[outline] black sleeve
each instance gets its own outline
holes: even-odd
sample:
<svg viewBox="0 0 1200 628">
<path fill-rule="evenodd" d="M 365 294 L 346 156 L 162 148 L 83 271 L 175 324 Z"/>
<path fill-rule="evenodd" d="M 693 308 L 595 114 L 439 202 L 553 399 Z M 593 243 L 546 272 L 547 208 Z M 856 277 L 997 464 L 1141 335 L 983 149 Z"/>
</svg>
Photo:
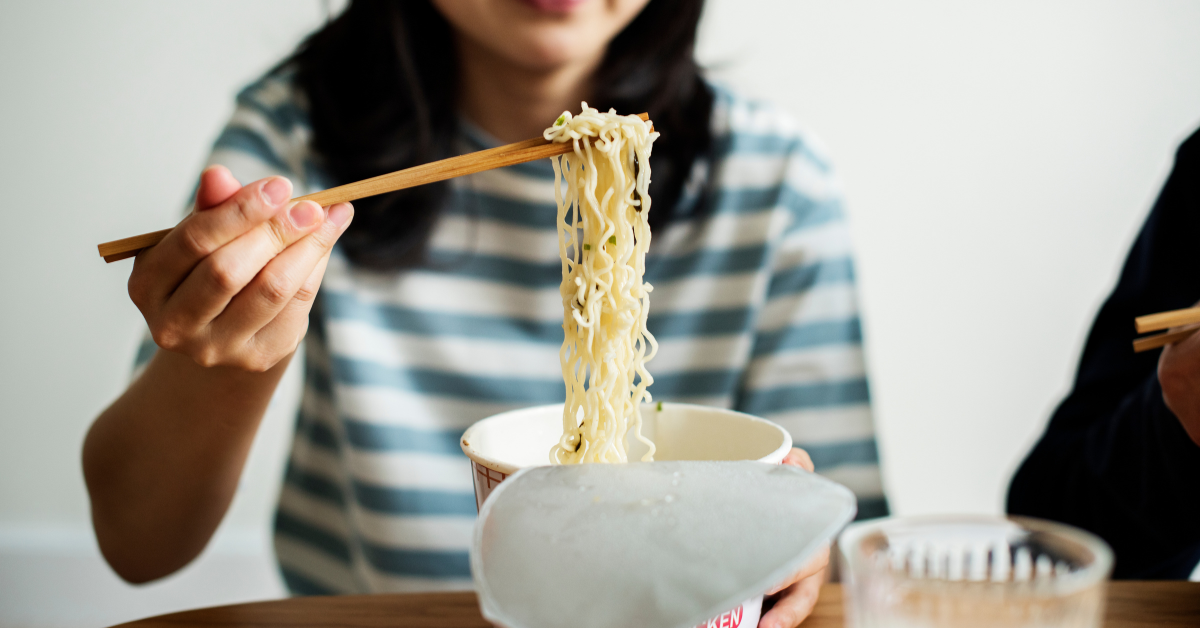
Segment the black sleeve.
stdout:
<svg viewBox="0 0 1200 628">
<path fill-rule="evenodd" d="M 1068 523 L 1097 533 L 1113 547 L 1116 555 L 1114 577 L 1148 579 L 1186 578 L 1200 558 L 1200 447 L 1191 441 L 1178 420 L 1165 405 L 1156 374 L 1159 352 L 1132 353 L 1133 319 L 1138 315 L 1193 306 L 1200 298 L 1200 130 L 1179 147 L 1174 168 L 1133 247 L 1115 289 L 1104 304 L 1089 335 L 1071 393 L 1056 410 L 1043 436 L 1019 469 L 1010 484 L 1007 507 L 1009 514 L 1034 516 Z"/>
</svg>

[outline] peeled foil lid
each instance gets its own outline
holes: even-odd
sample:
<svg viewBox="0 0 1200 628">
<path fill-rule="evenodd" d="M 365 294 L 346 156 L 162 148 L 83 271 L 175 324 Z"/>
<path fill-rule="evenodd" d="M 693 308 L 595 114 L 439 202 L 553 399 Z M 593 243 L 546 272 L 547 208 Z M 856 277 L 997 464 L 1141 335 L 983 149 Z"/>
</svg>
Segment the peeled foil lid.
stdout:
<svg viewBox="0 0 1200 628">
<path fill-rule="evenodd" d="M 523 469 L 500 484 L 484 504 L 476 524 L 470 560 L 482 612 L 486 619 L 505 628 L 555 628 L 568 625 L 578 628 L 688 628 L 772 589 L 798 570 L 855 515 L 855 496 L 845 487 L 796 467 L 751 461 L 680 461 L 676 462 L 550 466 Z"/>
</svg>

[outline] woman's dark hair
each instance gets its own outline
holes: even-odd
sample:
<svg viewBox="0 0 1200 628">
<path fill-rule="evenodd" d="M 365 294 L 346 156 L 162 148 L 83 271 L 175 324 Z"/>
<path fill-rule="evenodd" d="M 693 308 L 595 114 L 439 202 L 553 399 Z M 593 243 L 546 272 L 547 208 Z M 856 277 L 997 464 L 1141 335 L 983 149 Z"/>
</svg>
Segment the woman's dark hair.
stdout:
<svg viewBox="0 0 1200 628">
<path fill-rule="evenodd" d="M 330 174 L 341 184 L 451 156 L 457 128 L 457 67 L 452 28 L 427 0 L 353 0 L 342 14 L 304 42 L 293 57 L 301 90 L 307 96 L 313 134 L 312 144 Z M 711 142 L 709 120 L 713 97 L 693 59 L 693 44 L 704 0 L 653 0 L 610 44 L 594 82 L 595 92 L 587 102 L 603 111 L 611 107 L 622 113 L 648 112 L 661 135 L 654 146 L 651 229 L 670 222 L 693 162 L 708 151 Z M 355 221 L 340 240 L 349 259 L 359 266 L 378 269 L 395 269 L 418 264 L 449 188 L 442 182 L 357 201 Z"/>
</svg>

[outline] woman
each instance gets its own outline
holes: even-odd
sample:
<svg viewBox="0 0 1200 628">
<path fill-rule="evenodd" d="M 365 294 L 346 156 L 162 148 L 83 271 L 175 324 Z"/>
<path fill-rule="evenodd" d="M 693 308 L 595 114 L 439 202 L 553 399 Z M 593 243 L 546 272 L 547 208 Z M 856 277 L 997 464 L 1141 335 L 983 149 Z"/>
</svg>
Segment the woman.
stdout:
<svg viewBox="0 0 1200 628">
<path fill-rule="evenodd" d="M 859 491 L 861 515 L 883 514 L 845 222 L 826 162 L 786 118 L 706 84 L 691 57 L 700 0 L 435 0 L 428 2 L 352 2 L 344 14 L 309 39 L 292 58 L 239 96 L 239 106 L 200 179 L 194 211 L 161 244 L 139 255 L 128 286 L 154 337 L 143 373 L 96 421 L 84 446 L 84 464 L 97 536 L 109 564 L 128 581 L 148 581 L 179 569 L 202 550 L 227 508 L 259 420 L 294 350 L 305 340 L 305 391 L 275 525 L 277 553 L 287 585 L 297 594 L 468 587 L 466 552 L 474 511 L 470 474 L 456 439 L 470 423 L 504 409 L 562 400 L 557 354 L 563 332 L 550 164 L 533 163 L 329 208 L 286 201 L 291 196 L 494 145 L 538 136 L 563 110 L 578 111 L 580 101 L 622 112 L 649 112 L 661 136 L 653 154 L 654 239 L 645 278 L 656 285 L 649 327 L 661 344 L 652 364 L 654 397 L 730 406 L 780 421 L 808 448 L 819 469 Z M 783 587 L 762 626 L 795 626 L 812 608 L 824 563 L 819 560 Z M 798 450 L 788 460 L 812 465 Z"/>
</svg>

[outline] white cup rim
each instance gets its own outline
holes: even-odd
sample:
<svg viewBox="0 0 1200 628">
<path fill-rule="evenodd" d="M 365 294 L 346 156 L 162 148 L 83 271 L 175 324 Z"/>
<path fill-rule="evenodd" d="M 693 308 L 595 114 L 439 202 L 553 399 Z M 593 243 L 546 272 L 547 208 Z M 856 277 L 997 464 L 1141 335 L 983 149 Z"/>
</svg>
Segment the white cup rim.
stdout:
<svg viewBox="0 0 1200 628">
<path fill-rule="evenodd" d="M 490 457 L 482 453 L 472 445 L 474 433 L 494 422 L 501 422 L 516 414 L 533 413 L 558 409 L 560 413 L 564 403 L 519 408 L 490 416 L 471 425 L 460 438 L 460 448 L 472 461 L 491 470 L 507 475 L 511 475 L 524 467 Z M 694 404 L 667 402 L 655 402 L 665 407 L 670 407 L 674 409 L 694 409 L 701 412 L 727 414 L 768 426 L 778 431 L 782 438 L 781 445 L 768 454 L 758 459 L 758 461 L 780 463 L 794 444 L 789 432 L 781 426 L 771 421 L 749 414 L 724 408 Z M 548 451 L 545 465 L 550 465 Z M 657 404 L 645 404 L 652 407 Z"/>
</svg>

